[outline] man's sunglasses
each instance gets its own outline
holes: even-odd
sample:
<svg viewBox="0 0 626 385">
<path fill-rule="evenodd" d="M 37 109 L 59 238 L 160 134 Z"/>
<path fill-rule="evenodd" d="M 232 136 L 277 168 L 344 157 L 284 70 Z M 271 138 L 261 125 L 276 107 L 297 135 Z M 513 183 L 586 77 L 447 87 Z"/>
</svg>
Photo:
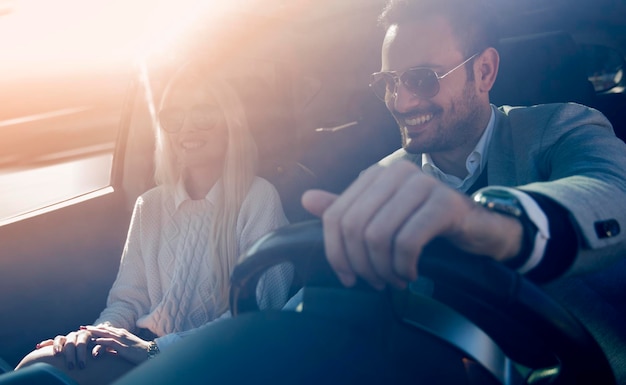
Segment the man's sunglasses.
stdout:
<svg viewBox="0 0 626 385">
<path fill-rule="evenodd" d="M 477 56 L 478 52 L 458 65 L 442 75 L 440 75 L 433 70 L 428 68 L 419 67 L 411 68 L 401 73 L 394 71 L 376 72 L 371 75 L 371 82 L 369 86 L 378 97 L 384 101 L 390 95 L 395 98 L 397 95 L 397 89 L 400 82 L 410 92 L 416 96 L 422 98 L 431 98 L 437 95 L 440 89 L 440 80 L 444 78 Z"/>
<path fill-rule="evenodd" d="M 182 129 L 185 119 L 189 118 L 196 129 L 201 130 L 210 130 L 216 126 L 222 117 L 222 113 L 215 105 L 196 105 L 187 110 L 182 108 L 175 107 L 169 108 L 165 108 L 160 111 L 158 116 L 160 125 L 163 130 L 170 133 L 177 133 Z"/>
</svg>

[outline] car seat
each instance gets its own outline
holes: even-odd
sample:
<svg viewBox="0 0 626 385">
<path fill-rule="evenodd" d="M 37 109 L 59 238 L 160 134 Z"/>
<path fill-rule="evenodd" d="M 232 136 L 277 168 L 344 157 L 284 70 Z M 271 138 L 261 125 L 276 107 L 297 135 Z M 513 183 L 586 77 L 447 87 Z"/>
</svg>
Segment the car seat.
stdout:
<svg viewBox="0 0 626 385">
<path fill-rule="evenodd" d="M 501 41 L 500 51 L 501 55 L 500 71 L 491 93 L 492 102 L 496 105 L 529 105 L 560 102 L 574 102 L 594 107 L 596 103 L 595 92 L 589 80 L 577 45 L 569 34 L 562 32 L 553 32 L 544 34 L 505 39 Z M 558 280 L 543 287 L 550 295 L 573 313 L 586 327 L 601 345 L 613 368 L 619 383 L 626 383 L 626 356 L 623 347 L 626 342 L 626 331 L 623 327 L 626 322 L 626 284 L 623 278 L 623 273 L 626 269 L 626 261 L 623 260 L 612 267 L 595 273 Z"/>
<path fill-rule="evenodd" d="M 296 159 L 299 152 L 297 140 L 298 134 L 294 114 L 291 79 L 288 69 L 281 69 L 282 76 L 272 80 L 256 74 L 252 75 L 246 74 L 229 78 L 230 83 L 234 86 L 242 100 L 245 107 L 250 129 L 256 143 L 258 151 L 257 174 L 272 183 L 280 197 L 284 212 L 290 223 L 310 218 L 310 214 L 306 212 L 300 203 L 300 197 L 306 190 L 315 186 L 316 182 L 316 175 Z"/>
<path fill-rule="evenodd" d="M 13 370 L 13 367 L 7 363 L 4 359 L 0 358 L 0 374 L 8 372 Z"/>
<path fill-rule="evenodd" d="M 523 106 L 547 103 L 564 102 L 574 102 L 590 106 L 595 105 L 595 93 L 592 84 L 588 79 L 579 48 L 570 35 L 564 32 L 552 32 L 518 37 L 501 39 L 499 48 L 500 56 L 500 65 L 497 79 L 490 93 L 490 99 L 494 105 L 518 105 Z"/>
</svg>

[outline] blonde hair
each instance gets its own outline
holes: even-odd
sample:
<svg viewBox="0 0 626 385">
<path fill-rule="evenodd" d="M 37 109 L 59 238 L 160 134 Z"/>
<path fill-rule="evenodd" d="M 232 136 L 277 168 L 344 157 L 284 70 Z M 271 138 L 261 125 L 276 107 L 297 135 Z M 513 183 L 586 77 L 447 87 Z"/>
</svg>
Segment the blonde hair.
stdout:
<svg viewBox="0 0 626 385">
<path fill-rule="evenodd" d="M 249 129 L 249 125 L 243 102 L 232 85 L 223 79 L 209 79 L 202 76 L 200 71 L 187 65 L 177 72 L 166 87 L 161 103 L 161 108 L 165 98 L 173 87 L 204 87 L 208 95 L 212 96 L 223 113 L 228 133 L 227 149 L 223 165 L 221 178 L 217 183 L 218 193 L 209 235 L 209 243 L 212 250 L 211 256 L 217 269 L 215 275 L 219 292 L 215 297 L 219 298 L 230 290 L 230 275 L 239 258 L 240 253 L 237 234 L 237 223 L 241 206 L 248 192 L 256 174 L 257 148 Z M 181 175 L 174 152 L 167 136 L 160 127 L 156 130 L 157 140 L 155 159 L 155 180 L 158 185 L 164 185 L 173 189 Z M 224 300 L 218 314 L 227 309 L 228 303 Z"/>
</svg>

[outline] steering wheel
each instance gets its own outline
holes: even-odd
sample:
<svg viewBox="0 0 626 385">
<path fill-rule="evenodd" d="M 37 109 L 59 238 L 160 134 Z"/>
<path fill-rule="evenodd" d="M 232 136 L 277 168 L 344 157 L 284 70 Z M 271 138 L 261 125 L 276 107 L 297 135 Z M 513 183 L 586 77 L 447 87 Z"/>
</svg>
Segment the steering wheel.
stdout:
<svg viewBox="0 0 626 385">
<path fill-rule="evenodd" d="M 323 312 L 325 308 L 331 308 L 326 313 L 341 318 L 344 309 L 358 303 L 366 292 L 378 299 L 365 304 L 379 303 L 382 297 L 386 305 L 380 308 L 390 313 L 395 322 L 407 326 L 414 333 L 424 333 L 455 350 L 480 367 L 492 383 L 513 383 L 511 375 L 513 366 L 521 370 L 526 383 L 542 383 L 549 377 L 553 384 L 587 384 L 591 383 L 614 384 L 615 379 L 606 357 L 597 343 L 581 323 L 534 284 L 491 258 L 466 254 L 443 242 L 434 242 L 425 249 L 419 263 L 420 278 L 415 285 L 404 291 L 389 289 L 385 292 L 377 292 L 360 281 L 355 289 L 343 289 L 325 258 L 321 221 L 316 220 L 285 226 L 263 237 L 249 250 L 243 262 L 235 268 L 231 280 L 230 307 L 234 317 L 259 310 L 256 303 L 256 287 L 260 278 L 269 267 L 286 262 L 293 263 L 297 279 L 305 285 L 302 312 Z M 336 294 L 352 299 L 334 307 L 329 299 Z"/>
</svg>

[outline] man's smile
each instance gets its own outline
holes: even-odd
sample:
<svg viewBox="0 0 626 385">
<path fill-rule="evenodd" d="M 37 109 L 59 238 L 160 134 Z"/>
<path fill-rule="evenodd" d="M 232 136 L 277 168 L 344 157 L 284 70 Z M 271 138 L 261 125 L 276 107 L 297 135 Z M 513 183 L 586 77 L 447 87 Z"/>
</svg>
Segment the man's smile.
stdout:
<svg viewBox="0 0 626 385">
<path fill-rule="evenodd" d="M 433 113 L 427 113 L 425 114 L 420 114 L 416 116 L 409 118 L 404 118 L 404 124 L 407 126 L 417 126 L 422 125 L 428 122 L 433 119 L 434 115 Z"/>
</svg>

